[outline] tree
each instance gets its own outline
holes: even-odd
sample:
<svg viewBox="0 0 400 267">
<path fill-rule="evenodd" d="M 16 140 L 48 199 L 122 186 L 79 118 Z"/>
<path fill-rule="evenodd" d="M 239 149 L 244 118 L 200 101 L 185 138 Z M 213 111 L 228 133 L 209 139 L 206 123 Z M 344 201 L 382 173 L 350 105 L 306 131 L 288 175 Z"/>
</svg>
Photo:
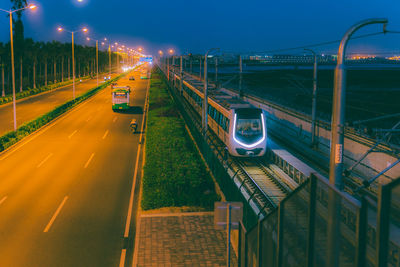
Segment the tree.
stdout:
<svg viewBox="0 0 400 267">
<path fill-rule="evenodd" d="M 4 66 L 6 54 L 6 52 L 4 44 L 0 42 L 0 58 L 1 70 L 2 88 L 2 92 L 1 96 L 4 97 L 5 95 L 5 87 L 4 82 L 5 84 L 4 77 Z"/>
<path fill-rule="evenodd" d="M 23 23 L 21 19 L 23 10 L 19 10 L 21 11 L 16 12 L 16 16 L 13 16 L 13 32 L 14 38 L 15 58 L 19 58 L 20 66 L 20 91 L 22 91 L 22 57 L 24 49 L 24 30 Z M 12 8 L 14 9 L 18 9 L 23 8 L 27 6 L 27 1 L 25 0 L 10 0 L 13 4 Z"/>
</svg>

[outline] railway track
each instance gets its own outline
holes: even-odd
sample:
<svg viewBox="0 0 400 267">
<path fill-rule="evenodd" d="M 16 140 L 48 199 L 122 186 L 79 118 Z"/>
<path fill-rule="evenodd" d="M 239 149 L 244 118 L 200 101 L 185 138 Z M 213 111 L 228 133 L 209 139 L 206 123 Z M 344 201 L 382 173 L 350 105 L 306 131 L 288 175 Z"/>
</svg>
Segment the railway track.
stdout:
<svg viewBox="0 0 400 267">
<path fill-rule="evenodd" d="M 269 162 L 265 162 L 261 159 L 252 158 L 252 159 L 235 158 L 231 157 L 225 158 L 224 153 L 225 145 L 210 131 L 207 139 L 209 145 L 217 156 L 218 160 L 223 164 L 234 182 L 258 216 L 262 213 L 265 215 L 276 209 L 279 203 L 291 192 L 294 187 L 285 179 L 288 177 L 281 177 L 273 170 L 280 167 Z M 307 217 L 303 215 L 307 213 L 307 208 L 298 205 L 303 197 L 300 194 L 300 199 L 292 199 L 296 204 L 289 205 L 285 204 L 286 208 L 286 217 L 296 218 L 296 224 L 292 225 L 292 220 L 286 219 L 286 224 L 291 230 L 285 234 L 285 242 L 288 244 L 304 244 L 305 236 L 308 224 Z M 324 264 L 327 247 L 326 225 L 327 219 L 324 215 L 324 207 L 318 206 L 321 214 L 316 217 L 316 235 L 319 238 L 315 240 L 318 247 L 316 254 L 316 262 Z M 299 159 L 305 162 L 317 167 L 317 172 L 326 173 L 326 167 L 316 159 L 312 160 L 299 148 L 294 151 L 296 155 L 301 155 Z M 297 246 L 293 246 L 291 250 L 286 252 L 284 257 L 289 259 L 292 263 L 302 258 L 305 252 Z M 343 240 L 350 249 L 354 245 L 352 242 L 354 234 L 348 228 L 353 225 L 343 222 L 343 226 L 345 237 Z M 353 266 L 352 259 L 351 249 L 340 251 L 343 266 Z M 200 130 L 199 115 L 187 104 L 186 109 L 195 122 L 196 127 Z M 348 189 L 355 188 L 359 186 L 358 180 L 353 177 L 345 182 Z M 367 240 L 367 250 L 373 249 L 374 243 L 372 238 Z M 368 230 L 374 238 L 376 234 L 373 226 L 369 225 Z M 368 262 L 375 262 L 368 253 Z M 374 194 L 371 192 L 364 192 L 372 198 Z M 394 245 L 391 249 L 395 251 L 398 245 Z M 349 214 L 350 222 L 355 221 Z M 285 142 L 279 142 L 286 146 Z"/>
<path fill-rule="evenodd" d="M 241 170 L 242 175 L 247 176 L 257 188 L 258 190 L 262 191 L 265 196 L 269 201 L 274 208 L 278 206 L 279 202 L 285 198 L 291 191 L 291 190 L 278 176 L 265 166 L 263 162 L 259 159 L 238 159 L 237 165 Z M 255 190 L 254 188 L 251 189 Z"/>
<path fill-rule="evenodd" d="M 250 205 L 255 204 L 256 206 L 254 210 L 259 216 L 261 212 L 266 215 L 277 207 L 280 201 L 284 199 L 292 190 L 290 186 L 285 183 L 282 178 L 270 169 L 272 168 L 261 159 L 256 158 L 250 159 L 237 158 L 233 157 L 224 158 L 225 146 L 210 129 L 208 136 L 208 143 L 222 164 L 226 167 L 227 171 L 230 170 L 232 178 L 238 188 L 247 198 Z M 183 101 L 186 110 L 195 123 L 194 123 L 198 130 L 201 131 L 200 117 L 194 109 L 185 101 Z"/>
</svg>

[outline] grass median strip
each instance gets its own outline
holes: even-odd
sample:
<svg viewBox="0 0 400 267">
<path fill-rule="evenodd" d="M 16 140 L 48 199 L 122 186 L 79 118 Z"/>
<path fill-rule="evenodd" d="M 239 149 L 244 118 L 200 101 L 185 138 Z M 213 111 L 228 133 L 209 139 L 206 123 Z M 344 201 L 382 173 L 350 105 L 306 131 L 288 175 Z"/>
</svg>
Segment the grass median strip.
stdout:
<svg viewBox="0 0 400 267">
<path fill-rule="evenodd" d="M 219 196 L 215 193 L 214 184 L 192 141 L 189 137 L 185 129 L 185 125 L 183 119 L 179 116 L 179 112 L 167 90 L 167 86 L 158 72 L 152 73 L 149 95 L 149 109 L 146 136 L 146 162 L 144 168 L 143 187 L 141 206 L 143 210 L 158 209 L 166 207 L 189 207 L 189 210 L 211 210 L 215 201 L 219 200 Z"/>
<path fill-rule="evenodd" d="M 80 103 L 94 95 L 101 90 L 107 87 L 108 85 L 126 75 L 122 74 L 105 83 L 86 92 L 75 98 L 75 100 L 70 100 L 63 104 L 58 106 L 49 112 L 46 113 L 31 121 L 27 122 L 23 124 L 15 131 L 11 131 L 6 133 L 0 137 L 0 152 L 8 148 L 16 143 L 25 137 L 39 129 L 53 120 L 64 113 L 76 106 Z"/>
</svg>

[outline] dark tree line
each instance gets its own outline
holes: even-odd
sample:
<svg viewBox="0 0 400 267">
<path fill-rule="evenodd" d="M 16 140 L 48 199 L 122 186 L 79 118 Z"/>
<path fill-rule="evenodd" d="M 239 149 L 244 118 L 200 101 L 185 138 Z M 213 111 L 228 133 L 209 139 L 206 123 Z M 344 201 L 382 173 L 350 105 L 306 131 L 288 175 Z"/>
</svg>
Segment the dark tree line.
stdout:
<svg viewBox="0 0 400 267">
<path fill-rule="evenodd" d="M 72 78 L 72 64 L 71 43 L 61 43 L 56 41 L 48 42 L 34 42 L 30 37 L 23 41 L 23 49 L 18 51 L 21 47 L 14 47 L 15 51 L 15 66 L 16 90 L 22 91 L 27 88 L 34 88 L 49 84 L 63 81 Z M 75 67 L 76 78 L 89 75 L 95 75 L 96 71 L 96 48 L 88 46 L 75 45 Z M 5 44 L 0 42 L 1 90 L 2 95 L 10 93 L 12 89 L 11 78 L 11 68 L 10 43 Z M 107 72 L 109 65 L 109 58 L 108 51 L 99 51 L 99 72 Z M 112 66 L 116 65 L 116 56 L 113 52 L 112 57 Z"/>
<path fill-rule="evenodd" d="M 23 24 L 21 19 L 22 11 L 17 11 L 13 17 L 13 30 L 14 48 L 15 76 L 16 90 L 22 91 L 28 88 L 34 88 L 66 80 L 72 78 L 72 51 L 71 43 L 61 43 L 56 41 L 48 42 L 36 42 L 29 38 L 24 38 L 24 31 Z M 94 75 L 96 72 L 96 66 L 95 62 L 96 54 L 95 47 L 75 45 L 75 70 L 76 78 L 89 75 Z M 11 72 L 11 58 L 10 43 L 0 43 L 0 86 L 1 96 L 11 93 L 12 89 Z M 99 50 L 99 72 L 103 72 L 108 71 L 109 61 L 108 52 Z M 13 10 L 25 7 L 27 4 L 27 0 L 11 0 Z M 116 56 L 113 52 L 112 59 L 112 67 L 116 64 Z"/>
</svg>

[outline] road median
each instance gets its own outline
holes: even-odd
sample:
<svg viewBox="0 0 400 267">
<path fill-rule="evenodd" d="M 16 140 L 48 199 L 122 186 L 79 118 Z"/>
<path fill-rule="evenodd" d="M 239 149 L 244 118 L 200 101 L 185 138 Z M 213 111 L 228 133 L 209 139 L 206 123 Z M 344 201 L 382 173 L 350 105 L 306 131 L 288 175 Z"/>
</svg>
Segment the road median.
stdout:
<svg viewBox="0 0 400 267">
<path fill-rule="evenodd" d="M 153 68 L 153 72 L 150 83 L 149 96 L 149 108 L 146 135 L 146 141 L 144 175 L 142 182 L 142 194 L 141 207 L 143 211 L 152 210 L 169 210 L 202 211 L 212 210 L 215 201 L 219 200 L 219 196 L 215 192 L 215 186 L 209 174 L 185 128 L 185 124 L 183 120 L 179 115 L 179 111 L 167 90 L 167 85 L 158 71 Z"/>
</svg>

